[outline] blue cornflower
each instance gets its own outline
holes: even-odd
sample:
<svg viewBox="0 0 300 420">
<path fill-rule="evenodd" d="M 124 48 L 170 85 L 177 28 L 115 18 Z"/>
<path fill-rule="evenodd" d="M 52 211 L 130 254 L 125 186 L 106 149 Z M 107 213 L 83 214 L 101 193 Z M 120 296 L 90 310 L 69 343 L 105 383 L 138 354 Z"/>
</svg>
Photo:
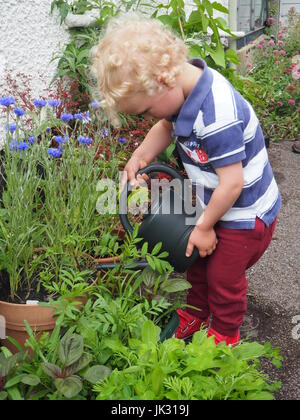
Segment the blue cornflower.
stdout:
<svg viewBox="0 0 300 420">
<path fill-rule="evenodd" d="M 9 96 L 5 96 L 5 97 L 0 98 L 0 105 L 7 107 L 11 106 L 9 105 L 14 105 L 15 101 L 13 97 Z"/>
<path fill-rule="evenodd" d="M 61 137 L 63 136 L 54 136 L 56 142 L 60 144 L 65 144 L 65 142 L 69 140 L 69 137 L 67 136 Z"/>
<path fill-rule="evenodd" d="M 79 136 L 78 139 L 79 143 L 86 145 L 87 145 L 91 144 L 93 140 L 91 138 L 82 136 Z"/>
<path fill-rule="evenodd" d="M 60 144 L 65 144 L 65 142 L 62 136 L 54 136 L 56 142 Z"/>
<path fill-rule="evenodd" d="M 76 120 L 83 121 L 83 117 L 81 113 L 77 113 L 73 115 L 75 116 L 74 117 Z"/>
<path fill-rule="evenodd" d="M 92 102 L 90 103 L 92 104 L 90 104 L 92 108 L 98 108 L 99 106 L 98 102 L 94 101 Z"/>
<path fill-rule="evenodd" d="M 88 111 L 86 112 L 84 112 L 81 114 L 83 118 L 83 124 L 86 124 L 90 122 L 91 121 L 90 116 L 90 112 Z"/>
<path fill-rule="evenodd" d="M 28 142 L 29 144 L 33 144 L 36 140 L 36 138 L 32 136 L 28 138 Z"/>
<path fill-rule="evenodd" d="M 73 119 L 73 115 L 72 114 L 62 113 L 60 119 L 63 121 L 68 122 Z"/>
<path fill-rule="evenodd" d="M 13 112 L 15 113 L 15 115 L 19 117 L 24 116 L 25 112 L 24 110 L 19 108 L 15 108 Z"/>
<path fill-rule="evenodd" d="M 33 101 L 33 103 L 36 107 L 41 108 L 45 107 L 47 105 L 47 101 L 40 99 L 39 100 L 37 99 Z"/>
<path fill-rule="evenodd" d="M 51 130 L 51 128 L 49 127 L 48 128 L 47 126 L 46 131 L 48 134 Z"/>
<path fill-rule="evenodd" d="M 18 142 L 17 142 L 14 140 L 10 143 L 9 148 L 10 151 L 14 150 L 25 151 L 29 149 L 29 147 L 28 143 L 22 141 Z"/>
<path fill-rule="evenodd" d="M 48 105 L 52 107 L 57 107 L 61 105 L 61 102 L 62 101 L 53 99 L 48 101 Z"/>
<path fill-rule="evenodd" d="M 12 123 L 8 125 L 6 123 L 4 126 L 5 130 L 11 132 L 11 133 L 15 132 L 17 127 L 16 123 Z"/>
<path fill-rule="evenodd" d="M 53 158 L 61 157 L 62 155 L 62 150 L 58 148 L 48 148 L 48 154 Z"/>
<path fill-rule="evenodd" d="M 105 138 L 108 137 L 108 130 L 104 127 L 102 127 L 102 131 Z"/>
<path fill-rule="evenodd" d="M 128 141 L 124 138 L 119 138 L 119 143 L 124 144 Z"/>
</svg>

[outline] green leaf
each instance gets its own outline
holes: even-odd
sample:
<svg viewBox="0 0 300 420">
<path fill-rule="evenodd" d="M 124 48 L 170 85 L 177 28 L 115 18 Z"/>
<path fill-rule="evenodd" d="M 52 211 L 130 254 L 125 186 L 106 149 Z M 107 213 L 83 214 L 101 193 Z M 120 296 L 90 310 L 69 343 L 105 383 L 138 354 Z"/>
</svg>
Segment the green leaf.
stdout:
<svg viewBox="0 0 300 420">
<path fill-rule="evenodd" d="M 156 244 L 151 253 L 151 255 L 157 255 L 161 249 L 162 247 L 162 242 L 160 242 Z"/>
<path fill-rule="evenodd" d="M 152 258 L 151 257 L 147 255 L 146 258 L 147 261 L 151 268 L 155 271 L 156 267 L 154 262 Z"/>
<path fill-rule="evenodd" d="M 205 8 L 208 12 L 209 15 L 212 19 L 213 15 L 213 7 L 210 1 L 208 0 L 202 0 L 202 3 Z"/>
<path fill-rule="evenodd" d="M 160 328 L 156 326 L 155 325 L 152 321 L 148 320 L 143 323 L 142 330 L 142 342 L 146 344 L 152 344 L 156 345 L 158 341 L 160 332 Z"/>
<path fill-rule="evenodd" d="M 17 387 L 14 387 L 7 390 L 8 395 L 11 400 L 19 401 L 24 400 L 21 395 Z"/>
<path fill-rule="evenodd" d="M 214 2 L 213 1 L 212 6 L 214 9 L 226 14 L 229 14 L 229 10 L 224 6 L 221 4 L 217 2 Z"/>
<path fill-rule="evenodd" d="M 273 395 L 271 393 L 264 391 L 260 391 L 262 392 L 252 392 L 247 394 L 246 400 L 273 400 L 275 399 Z"/>
<path fill-rule="evenodd" d="M 159 366 L 153 370 L 151 377 L 152 385 L 152 389 L 156 396 L 157 395 L 158 395 L 162 387 L 163 383 L 164 380 L 166 376 L 161 368 Z"/>
<path fill-rule="evenodd" d="M 225 50 L 225 55 L 226 59 L 234 64 L 238 65 L 239 63 L 239 59 L 236 51 L 230 48 Z"/>
<path fill-rule="evenodd" d="M 84 374 L 84 378 L 92 384 L 96 384 L 100 381 L 102 381 L 109 376 L 111 372 L 110 368 L 103 365 L 97 365 L 88 369 L 88 371 Z"/>
<path fill-rule="evenodd" d="M 147 288 L 150 288 L 154 286 L 156 278 L 157 278 L 157 273 L 151 267 L 147 267 L 143 270 L 142 275 L 143 282 Z"/>
<path fill-rule="evenodd" d="M 60 344 L 59 349 L 59 357 L 64 366 L 67 367 L 79 360 L 82 355 L 84 350 L 84 346 L 83 339 L 82 337 L 76 334 L 73 334 L 69 336 L 64 336 Z"/>
<path fill-rule="evenodd" d="M 178 278 L 173 278 L 175 279 L 170 278 L 168 279 L 166 279 L 161 285 L 162 290 L 169 293 L 173 293 L 189 289 L 192 287 L 190 283 L 187 280 Z"/>
<path fill-rule="evenodd" d="M 220 17 L 219 17 L 215 19 L 215 22 L 219 28 L 226 32 L 230 32 L 230 29 L 225 19 L 224 19 Z"/>
<path fill-rule="evenodd" d="M 196 57 L 205 58 L 204 50 L 203 47 L 196 44 L 194 44 L 189 47 L 189 56 L 192 58 Z"/>
<path fill-rule="evenodd" d="M 141 255 L 144 256 L 147 254 L 148 250 L 148 242 L 145 242 L 142 247 L 141 251 Z"/>
<path fill-rule="evenodd" d="M 77 376 L 72 376 L 68 378 L 57 378 L 55 381 L 55 385 L 58 391 L 64 396 L 69 399 L 73 398 L 79 394 L 81 392 L 82 388 L 82 384 L 81 379 Z"/>
<path fill-rule="evenodd" d="M 71 365 L 68 369 L 71 373 L 72 374 L 79 372 L 85 368 L 90 364 L 93 359 L 93 357 L 91 354 L 85 353 L 84 353 L 78 361 Z"/>
<path fill-rule="evenodd" d="M 220 66 L 224 68 L 225 68 L 226 64 L 225 59 L 225 54 L 223 45 L 220 43 L 218 43 L 216 50 L 210 49 L 210 51 L 209 52 L 215 63 Z"/>
<path fill-rule="evenodd" d="M 161 21 L 164 24 L 173 28 L 174 24 L 178 23 L 177 22 L 176 16 L 175 18 L 167 15 L 162 15 L 157 17 L 157 19 Z"/>
<path fill-rule="evenodd" d="M 256 342 L 253 342 L 249 343 L 245 342 L 241 345 L 233 348 L 232 352 L 237 359 L 242 360 L 247 360 L 245 361 L 256 359 L 260 357 L 265 355 L 265 350 L 264 346 Z"/>
<path fill-rule="evenodd" d="M 15 376 L 9 380 L 5 383 L 5 387 L 3 388 L 8 389 L 12 387 L 13 387 L 18 384 L 22 381 L 23 375 L 18 375 L 16 376 Z"/>
<path fill-rule="evenodd" d="M 6 392 L 2 391 L 1 393 L 0 391 L 0 401 L 6 400 L 8 395 Z"/>
<path fill-rule="evenodd" d="M 44 372 L 45 373 L 49 376 L 54 379 L 58 377 L 62 376 L 62 370 L 57 365 L 46 362 L 41 364 L 41 367 Z"/>
<path fill-rule="evenodd" d="M 40 378 L 38 376 L 31 374 L 27 374 L 29 375 L 23 375 L 21 382 L 27 385 L 34 386 L 38 386 L 36 385 L 40 384 Z"/>
</svg>

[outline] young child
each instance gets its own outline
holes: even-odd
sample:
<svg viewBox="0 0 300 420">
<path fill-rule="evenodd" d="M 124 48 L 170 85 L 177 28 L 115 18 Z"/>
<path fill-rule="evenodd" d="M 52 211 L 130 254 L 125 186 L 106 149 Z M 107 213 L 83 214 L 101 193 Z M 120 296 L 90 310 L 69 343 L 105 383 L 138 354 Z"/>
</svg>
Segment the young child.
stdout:
<svg viewBox="0 0 300 420">
<path fill-rule="evenodd" d="M 97 79 L 101 105 L 113 123 L 118 124 L 118 112 L 139 115 L 160 120 L 151 129 L 142 143 L 133 154 L 125 167 L 130 181 L 136 182 L 136 171 L 151 163 L 176 137 L 178 151 L 190 179 L 203 185 L 204 191 L 203 213 L 191 234 L 186 252 L 189 257 L 196 246 L 199 251 L 199 259 L 187 272 L 187 279 L 192 285 L 186 302 L 200 310 L 177 310 L 181 322 L 175 333 L 176 338 L 187 338 L 203 326 L 208 327 L 208 336 L 214 336 L 216 343 L 225 341 L 227 345 L 236 344 L 240 339 L 239 329 L 246 311 L 247 282 L 245 272 L 263 255 L 271 240 L 281 203 L 280 194 L 273 175 L 259 122 L 251 106 L 230 84 L 221 74 L 210 68 L 200 58 L 188 61 L 185 43 L 159 22 L 134 14 L 128 14 L 111 20 L 94 53 L 93 70 Z"/>
</svg>

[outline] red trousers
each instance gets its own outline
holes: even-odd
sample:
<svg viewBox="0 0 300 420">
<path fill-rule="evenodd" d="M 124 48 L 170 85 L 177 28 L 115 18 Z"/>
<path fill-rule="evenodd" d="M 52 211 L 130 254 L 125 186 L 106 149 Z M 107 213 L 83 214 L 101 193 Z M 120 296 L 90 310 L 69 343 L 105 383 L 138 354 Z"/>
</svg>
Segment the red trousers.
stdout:
<svg viewBox="0 0 300 420">
<path fill-rule="evenodd" d="M 263 221 L 257 218 L 254 230 L 239 230 L 216 227 L 215 229 L 218 240 L 217 247 L 213 254 L 204 258 L 199 258 L 187 272 L 187 279 L 192 285 L 187 298 L 187 303 L 200 309 L 200 311 L 187 308 L 189 313 L 202 319 L 206 319 L 212 314 L 212 328 L 223 335 L 234 336 L 243 322 L 243 317 L 247 310 L 247 299 L 246 295 L 248 284 L 246 277 L 246 270 L 257 262 L 264 253 L 271 241 L 275 229 L 276 219 L 268 228 Z"/>
</svg>

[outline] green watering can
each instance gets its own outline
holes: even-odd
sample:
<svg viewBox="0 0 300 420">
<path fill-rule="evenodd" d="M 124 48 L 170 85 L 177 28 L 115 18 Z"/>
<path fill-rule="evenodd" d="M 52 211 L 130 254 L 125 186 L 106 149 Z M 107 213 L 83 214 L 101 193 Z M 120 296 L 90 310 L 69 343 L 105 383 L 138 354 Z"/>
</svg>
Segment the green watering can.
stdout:
<svg viewBox="0 0 300 420">
<path fill-rule="evenodd" d="M 193 214 L 186 214 L 185 209 L 183 195 L 184 178 L 171 166 L 161 163 L 154 163 L 138 171 L 140 175 L 144 174 L 149 175 L 157 172 L 166 174 L 175 179 L 180 180 L 181 192 L 171 186 L 163 189 L 163 192 L 152 202 L 151 213 L 143 215 L 143 220 L 139 228 L 138 237 L 143 238 L 142 244 L 147 241 L 150 252 L 154 248 L 157 243 L 162 242 L 162 247 L 161 251 L 167 251 L 170 255 L 166 258 L 177 272 L 185 272 L 187 268 L 193 264 L 199 256 L 198 250 L 195 246 L 193 253 L 190 257 L 186 257 L 185 253 L 189 238 L 194 226 L 185 224 L 187 218 L 195 217 L 196 212 Z M 132 232 L 133 228 L 128 218 L 127 209 L 127 204 L 129 192 L 129 182 L 121 193 L 119 207 L 119 214 L 122 225 L 126 231 Z M 164 200 L 168 200 L 168 206 L 169 210 L 167 214 L 164 214 L 163 207 Z M 181 203 L 182 211 L 178 215 L 178 203 Z"/>
</svg>

